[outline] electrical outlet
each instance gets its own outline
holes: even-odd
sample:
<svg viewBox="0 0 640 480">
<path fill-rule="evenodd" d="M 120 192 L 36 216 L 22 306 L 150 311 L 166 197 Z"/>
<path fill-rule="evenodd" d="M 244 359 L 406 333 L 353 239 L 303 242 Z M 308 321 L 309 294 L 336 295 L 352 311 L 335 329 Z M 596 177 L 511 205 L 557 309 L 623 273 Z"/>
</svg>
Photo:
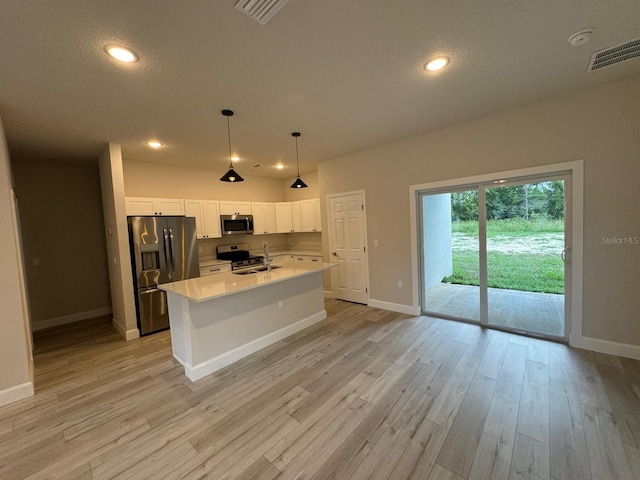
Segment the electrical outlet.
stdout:
<svg viewBox="0 0 640 480">
<path fill-rule="evenodd" d="M 397 284 L 398 286 L 398 288 L 403 288 L 403 282 L 402 280 L 398 280 Z"/>
<path fill-rule="evenodd" d="M 374 247 L 379 247 L 379 243 L 377 239 L 375 239 L 374 242 Z"/>
<path fill-rule="evenodd" d="M 279 300 L 278 303 L 278 307 L 279 309 L 283 309 L 284 307 L 284 302 L 283 300 Z"/>
</svg>

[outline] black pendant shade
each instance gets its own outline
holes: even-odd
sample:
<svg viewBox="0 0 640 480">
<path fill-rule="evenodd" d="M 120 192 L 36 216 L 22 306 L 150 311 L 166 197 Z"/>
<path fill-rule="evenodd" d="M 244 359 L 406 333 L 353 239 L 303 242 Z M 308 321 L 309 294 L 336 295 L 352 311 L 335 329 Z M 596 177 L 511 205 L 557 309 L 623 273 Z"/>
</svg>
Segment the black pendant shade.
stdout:
<svg viewBox="0 0 640 480">
<path fill-rule="evenodd" d="M 230 182 L 235 183 L 245 181 L 233 168 L 231 157 L 232 156 L 231 145 L 230 128 L 230 124 L 229 117 L 234 115 L 233 111 L 226 109 L 221 112 L 223 116 L 227 118 L 228 141 L 229 155 L 229 170 L 219 180 L 225 182 Z"/>
<path fill-rule="evenodd" d="M 296 144 L 296 157 L 297 173 L 297 177 L 293 184 L 289 187 L 294 189 L 301 188 L 306 188 L 308 187 L 306 183 L 302 181 L 300 177 L 299 170 L 299 166 L 298 143 L 298 138 L 302 134 L 299 132 L 292 132 L 292 136 L 295 138 Z"/>
</svg>

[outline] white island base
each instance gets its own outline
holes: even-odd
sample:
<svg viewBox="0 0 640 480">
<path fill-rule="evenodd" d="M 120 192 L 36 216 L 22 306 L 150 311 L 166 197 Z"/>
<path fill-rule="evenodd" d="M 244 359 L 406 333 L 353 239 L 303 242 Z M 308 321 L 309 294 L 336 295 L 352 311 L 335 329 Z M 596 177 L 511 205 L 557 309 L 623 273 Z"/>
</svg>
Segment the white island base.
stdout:
<svg viewBox="0 0 640 480">
<path fill-rule="evenodd" d="M 184 367 L 186 376 L 193 381 L 203 377 L 326 318 L 327 314 L 324 305 L 323 270 L 331 267 L 328 263 L 314 268 L 292 267 L 287 266 L 268 272 L 246 275 L 236 275 L 229 272 L 160 286 L 167 292 L 173 355 Z"/>
</svg>

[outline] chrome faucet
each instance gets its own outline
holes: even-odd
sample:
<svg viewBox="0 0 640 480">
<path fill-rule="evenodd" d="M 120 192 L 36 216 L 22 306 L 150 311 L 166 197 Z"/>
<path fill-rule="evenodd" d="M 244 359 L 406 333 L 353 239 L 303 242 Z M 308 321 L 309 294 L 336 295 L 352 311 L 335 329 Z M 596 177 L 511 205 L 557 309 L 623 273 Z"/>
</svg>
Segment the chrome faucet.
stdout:
<svg viewBox="0 0 640 480">
<path fill-rule="evenodd" d="M 264 241 L 264 263 L 267 267 L 267 272 L 271 272 L 271 263 L 270 259 L 269 252 L 268 242 Z"/>
</svg>

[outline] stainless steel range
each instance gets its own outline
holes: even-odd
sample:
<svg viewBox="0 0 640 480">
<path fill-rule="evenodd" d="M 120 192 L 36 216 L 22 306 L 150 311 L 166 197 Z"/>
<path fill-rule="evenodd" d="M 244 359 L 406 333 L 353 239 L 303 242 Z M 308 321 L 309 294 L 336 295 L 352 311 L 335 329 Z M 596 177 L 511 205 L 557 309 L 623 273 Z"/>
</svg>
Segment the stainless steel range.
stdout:
<svg viewBox="0 0 640 480">
<path fill-rule="evenodd" d="M 220 260 L 230 260 L 232 270 L 242 269 L 264 264 L 264 257 L 262 256 L 251 255 L 249 252 L 249 245 L 245 243 L 243 244 L 225 245 L 216 247 L 217 258 Z"/>
</svg>

